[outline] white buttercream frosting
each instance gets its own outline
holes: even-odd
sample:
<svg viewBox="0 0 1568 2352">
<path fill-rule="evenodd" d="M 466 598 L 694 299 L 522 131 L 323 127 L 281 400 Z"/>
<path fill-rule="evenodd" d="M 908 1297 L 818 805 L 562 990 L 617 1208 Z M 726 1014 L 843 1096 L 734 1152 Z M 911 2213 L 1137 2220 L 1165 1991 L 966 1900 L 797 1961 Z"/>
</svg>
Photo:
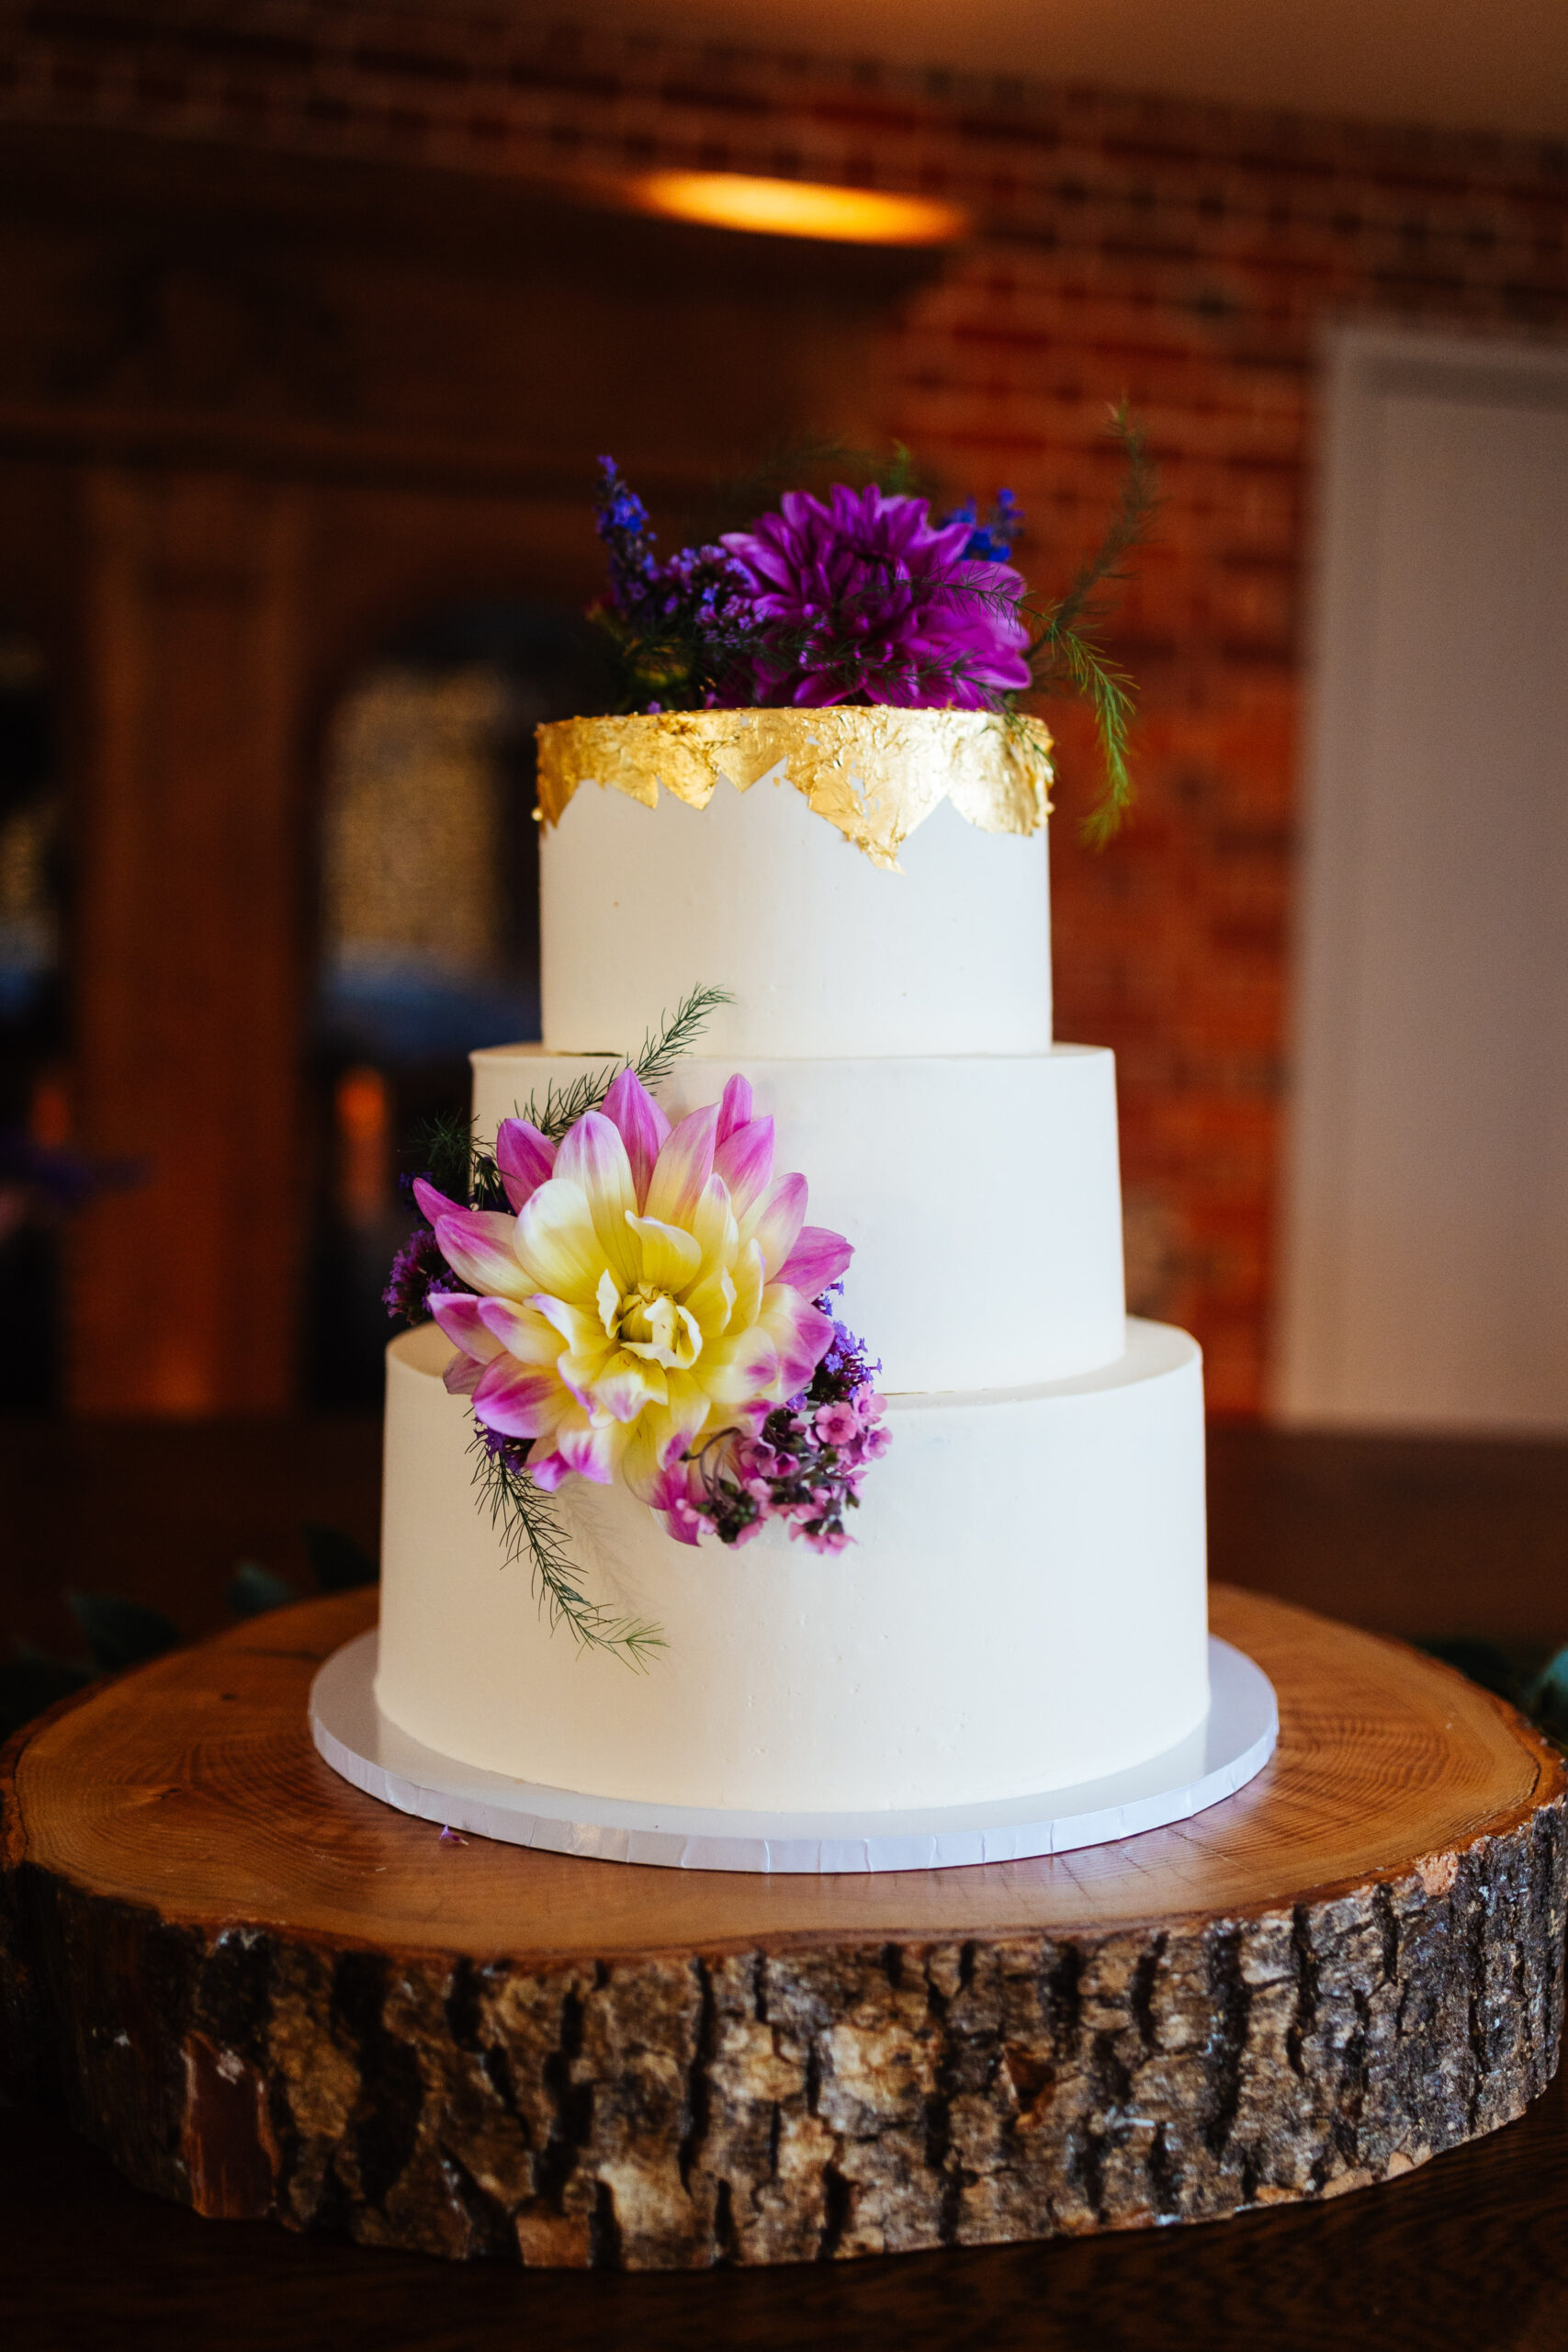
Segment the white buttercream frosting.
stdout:
<svg viewBox="0 0 1568 2352">
<path fill-rule="evenodd" d="M 544 1043 L 556 1053 L 624 1052 L 696 984 L 721 985 L 734 996 L 704 1035 L 707 1054 L 755 1058 L 1033 1054 L 1052 1042 L 1046 836 L 984 832 L 944 802 L 903 845 L 901 873 L 881 871 L 786 785 L 760 783 L 742 795 L 725 783 L 701 811 L 666 797 L 655 809 L 600 786 L 583 786 L 540 842 Z"/>
</svg>

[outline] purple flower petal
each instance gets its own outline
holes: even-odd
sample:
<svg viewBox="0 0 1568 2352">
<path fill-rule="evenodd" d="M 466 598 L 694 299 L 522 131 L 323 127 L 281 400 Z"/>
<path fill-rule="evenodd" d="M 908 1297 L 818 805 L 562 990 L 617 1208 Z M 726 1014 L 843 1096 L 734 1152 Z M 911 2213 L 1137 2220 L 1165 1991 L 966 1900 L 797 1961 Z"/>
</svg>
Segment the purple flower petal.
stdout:
<svg viewBox="0 0 1568 2352">
<path fill-rule="evenodd" d="M 502 1342 L 487 1326 L 482 1314 L 485 1303 L 472 1294 L 448 1294 L 431 1292 L 427 1302 L 434 1318 L 448 1338 L 467 1355 L 484 1363 L 497 1353 Z"/>
<path fill-rule="evenodd" d="M 564 1136 L 556 1160 L 556 1180 L 576 1186 L 586 1200 L 594 1233 L 603 1252 L 626 1284 L 635 1278 L 637 1261 L 626 1235 L 626 1217 L 637 1210 L 632 1170 L 625 1143 L 615 1125 L 599 1112 L 590 1112 L 576 1122 Z"/>
<path fill-rule="evenodd" d="M 727 1083 L 720 1104 L 716 1143 L 720 1148 L 737 1130 L 749 1123 L 752 1117 L 752 1089 L 743 1075 L 737 1073 Z"/>
<path fill-rule="evenodd" d="M 1025 582 L 1008 563 L 969 557 L 970 523 L 962 519 L 933 526 L 924 500 L 834 486 L 825 503 L 799 492 L 786 494 L 778 513 L 761 516 L 750 532 L 728 535 L 724 542 L 766 630 L 755 664 L 756 699 L 818 707 L 858 696 L 873 702 L 916 707 L 994 707 L 1003 692 L 1027 684 L 1027 629 L 1016 611 Z"/>
<path fill-rule="evenodd" d="M 532 1286 L 519 1263 L 514 1244 L 516 1228 L 513 1217 L 502 1212 L 457 1210 L 441 1216 L 435 1227 L 436 1238 L 448 1264 L 460 1279 L 479 1292 L 521 1298 Z"/>
<path fill-rule="evenodd" d="M 558 1148 L 532 1124 L 517 1117 L 502 1121 L 496 1136 L 495 1158 L 513 1210 L 520 1210 L 540 1183 L 547 1180 L 553 1170 Z"/>
<path fill-rule="evenodd" d="M 783 1393 L 792 1395 L 807 1383 L 830 1344 L 834 1329 L 831 1319 L 802 1298 L 798 1293 L 775 1283 L 764 1295 L 761 1324 L 773 1337 L 777 1353 Z"/>
<path fill-rule="evenodd" d="M 661 1147 L 649 1187 L 646 1214 L 671 1225 L 692 1226 L 699 1202 L 712 1172 L 718 1107 L 710 1105 L 692 1113 L 676 1126 Z"/>
<path fill-rule="evenodd" d="M 603 1114 L 619 1131 L 628 1154 L 639 1212 L 645 1204 L 654 1165 L 671 1131 L 670 1121 L 633 1070 L 629 1068 L 621 1071 L 611 1086 L 603 1106 Z"/>
<path fill-rule="evenodd" d="M 760 1325 L 732 1338 L 724 1338 L 705 1349 L 702 1363 L 704 1385 L 714 1403 L 721 1407 L 744 1406 L 766 1391 L 772 1390 L 780 1370 L 780 1358 L 772 1331 Z M 782 1316 L 773 1318 L 783 1329 L 787 1319 Z"/>
<path fill-rule="evenodd" d="M 479 1322 L 491 1342 L 491 1355 L 503 1348 L 514 1360 L 536 1369 L 554 1363 L 561 1352 L 561 1333 L 537 1309 L 536 1295 L 524 1305 L 503 1297 L 489 1297 L 477 1302 Z"/>
<path fill-rule="evenodd" d="M 775 1179 L 741 1225 L 742 1239 L 754 1239 L 761 1245 L 769 1279 L 777 1279 L 779 1271 L 795 1248 L 804 1225 L 808 1192 L 805 1177 L 795 1171 Z"/>
<path fill-rule="evenodd" d="M 552 1369 L 528 1368 L 502 1351 L 486 1366 L 473 1393 L 476 1417 L 505 1436 L 535 1438 L 551 1431 L 559 1415 L 561 1395 L 559 1383 Z"/>
<path fill-rule="evenodd" d="M 610 1427 L 563 1428 L 557 1437 L 557 1450 L 570 1470 L 595 1484 L 609 1485 L 614 1478 L 619 1430 Z"/>
<path fill-rule="evenodd" d="M 737 1218 L 742 1219 L 772 1178 L 774 1146 L 774 1128 L 772 1117 L 754 1118 L 733 1129 L 720 1144 L 714 1156 L 714 1172 L 725 1181 Z"/>
<path fill-rule="evenodd" d="M 413 1180 L 412 1191 L 421 1213 L 434 1227 L 444 1216 L 465 1214 L 464 1204 L 449 1199 L 422 1176 Z"/>
<path fill-rule="evenodd" d="M 803 1226 L 791 1251 L 779 1271 L 775 1280 L 786 1283 L 809 1299 L 815 1299 L 832 1283 L 841 1279 L 853 1256 L 853 1247 L 842 1237 L 827 1228 Z"/>
</svg>

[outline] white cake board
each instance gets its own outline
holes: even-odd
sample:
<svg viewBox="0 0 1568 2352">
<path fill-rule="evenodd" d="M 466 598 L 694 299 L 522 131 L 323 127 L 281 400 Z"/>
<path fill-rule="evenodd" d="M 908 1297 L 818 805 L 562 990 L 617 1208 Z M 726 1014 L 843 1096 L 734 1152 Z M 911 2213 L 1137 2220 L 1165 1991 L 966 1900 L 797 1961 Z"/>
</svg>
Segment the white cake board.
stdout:
<svg viewBox="0 0 1568 2352">
<path fill-rule="evenodd" d="M 355 1787 L 404 1813 L 500 1841 L 584 1858 L 696 1870 L 786 1873 L 865 1872 L 953 1868 L 1019 1860 L 1108 1843 L 1191 1817 L 1237 1792 L 1263 1769 L 1277 1744 L 1278 1713 L 1273 1686 L 1254 1661 L 1219 1638 L 1209 1638 L 1212 1702 L 1200 1756 L 1190 1740 L 1134 1769 L 1094 1781 L 991 1804 L 863 1814 L 781 1814 L 663 1805 L 583 1794 L 519 1781 L 452 1759 L 418 1742 L 383 1716 L 373 1695 L 378 1635 L 373 1630 L 345 1645 L 317 1672 L 309 1710 L 315 1746 L 326 1762 Z"/>
</svg>

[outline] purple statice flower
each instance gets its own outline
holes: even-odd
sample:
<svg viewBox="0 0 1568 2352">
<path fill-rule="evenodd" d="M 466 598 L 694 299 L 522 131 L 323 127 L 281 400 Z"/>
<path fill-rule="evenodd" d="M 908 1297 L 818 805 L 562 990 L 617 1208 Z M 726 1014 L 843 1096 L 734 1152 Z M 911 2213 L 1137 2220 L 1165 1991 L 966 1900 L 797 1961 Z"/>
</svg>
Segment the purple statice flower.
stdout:
<svg viewBox="0 0 1568 2352">
<path fill-rule="evenodd" d="M 1003 694 L 1028 686 L 1027 629 L 1016 610 L 1026 583 L 1006 562 L 974 560 L 967 551 L 976 526 L 968 519 L 932 524 L 926 500 L 835 485 L 825 503 L 806 492 L 789 492 L 748 532 L 725 535 L 723 545 L 742 567 L 763 637 L 753 661 L 752 695 L 759 703 L 821 706 L 856 700 L 906 707 L 995 707 Z"/>
<path fill-rule="evenodd" d="M 750 643 L 757 627 L 754 599 L 745 570 L 720 545 L 681 548 L 664 563 L 654 565 L 640 582 L 636 617 L 657 628 L 681 628 L 701 637 L 716 667 Z"/>
<path fill-rule="evenodd" d="M 431 1225 L 422 1221 L 410 1234 L 394 1257 L 381 1300 L 389 1316 L 412 1325 L 431 1318 L 427 1296 L 432 1288 L 444 1291 L 451 1286 L 451 1276 Z"/>
<path fill-rule="evenodd" d="M 852 1541 L 845 1525 L 845 1512 L 858 1507 L 864 1471 L 886 1452 L 891 1440 L 882 1422 L 886 1404 L 872 1385 L 879 1366 L 869 1363 L 863 1342 L 835 1320 L 832 1340 L 806 1388 L 767 1413 L 758 1428 L 724 1430 L 688 1458 L 686 1490 L 666 1506 L 666 1525 L 676 1539 L 694 1544 L 707 1531 L 733 1549 L 753 1541 L 770 1520 L 782 1520 L 795 1537 L 821 1554 L 840 1552 Z M 818 1312 L 830 1312 L 828 1293 L 816 1300 Z"/>
<path fill-rule="evenodd" d="M 476 1417 L 476 1430 L 486 1454 L 515 1476 L 524 1472 L 527 1465 L 531 1450 L 531 1441 L 504 1434 Z"/>
</svg>

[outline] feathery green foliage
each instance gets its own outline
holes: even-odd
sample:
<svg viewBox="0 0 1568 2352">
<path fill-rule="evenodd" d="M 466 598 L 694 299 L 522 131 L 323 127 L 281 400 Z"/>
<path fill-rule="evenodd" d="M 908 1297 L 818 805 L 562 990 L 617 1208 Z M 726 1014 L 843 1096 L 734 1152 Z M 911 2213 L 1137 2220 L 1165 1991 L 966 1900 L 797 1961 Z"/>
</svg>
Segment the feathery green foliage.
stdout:
<svg viewBox="0 0 1568 2352">
<path fill-rule="evenodd" d="M 502 1539 L 507 1565 L 529 1563 L 534 1590 L 552 1633 L 564 1623 L 581 1651 L 596 1650 L 617 1656 L 637 1670 L 645 1670 L 651 1654 L 666 1645 L 660 1627 L 646 1620 L 615 1615 L 587 1598 L 581 1588 L 581 1572 L 567 1552 L 565 1535 L 545 1496 L 523 1470 L 516 1469 L 487 1447 L 483 1435 L 477 1432 L 470 1448 L 476 1462 L 475 1478 L 481 1508 L 488 1508 L 491 1524 Z"/>
<path fill-rule="evenodd" d="M 606 1060 L 603 1072 L 585 1074 L 563 1088 L 548 1083 L 542 1104 L 536 1096 L 515 1113 L 552 1140 L 558 1140 L 576 1121 L 602 1105 L 616 1078 L 628 1068 L 652 1091 L 668 1077 L 677 1062 L 692 1050 L 704 1028 L 716 1012 L 734 1001 L 728 990 L 705 985 L 694 988 L 679 1003 L 673 1014 L 664 1016 L 657 1029 L 647 1032 L 637 1053 Z"/>
<path fill-rule="evenodd" d="M 673 1015 L 665 1017 L 657 1031 L 647 1032 L 636 1057 L 626 1057 L 622 1067 L 631 1067 L 641 1082 L 652 1091 L 669 1076 L 677 1062 L 693 1050 L 703 1029 L 716 1012 L 734 1001 L 728 989 L 703 984 L 692 989 L 679 1003 Z"/>
<path fill-rule="evenodd" d="M 1080 567 L 1064 597 L 1047 612 L 1028 652 L 1037 694 L 1067 689 L 1089 704 L 1100 741 L 1104 773 L 1104 793 L 1083 824 L 1084 838 L 1100 847 L 1119 830 L 1132 804 L 1134 790 L 1129 761 L 1129 741 L 1134 708 L 1133 681 L 1107 657 L 1097 638 L 1112 601 L 1105 592 L 1128 577 L 1127 558 L 1145 536 L 1158 503 L 1155 472 L 1145 435 L 1122 400 L 1111 413 L 1108 429 L 1122 448 L 1126 468 L 1118 502 L 1099 548 Z"/>
<path fill-rule="evenodd" d="M 796 660 L 808 661 L 820 684 L 839 681 L 854 705 L 879 699 L 874 673 L 886 672 L 889 699 L 902 700 L 908 655 L 899 641 L 877 648 L 868 633 L 899 570 L 897 558 L 863 556 L 864 584 L 838 595 L 830 617 L 841 641 L 841 661 L 822 644 L 820 615 L 790 628 L 748 617 L 748 603 L 724 587 L 720 549 L 711 544 L 686 555 L 697 567 L 675 588 L 618 611 L 615 595 L 594 610 L 605 655 L 607 704 L 619 712 L 731 707 L 762 653 L 786 675 Z M 1122 485 L 1101 541 L 1055 604 L 980 580 L 931 577 L 919 592 L 950 603 L 972 598 L 1000 621 L 1024 623 L 1031 683 L 1022 695 L 1074 694 L 1089 707 L 1100 744 L 1104 788 L 1081 830 L 1089 842 L 1101 846 L 1121 827 L 1134 797 L 1128 750 L 1134 710 L 1134 682 L 1107 656 L 1100 638 L 1114 600 L 1110 592 L 1128 577 L 1128 558 L 1145 535 L 1158 500 L 1145 435 L 1122 400 L 1111 413 L 1108 428 L 1126 460 Z M 888 456 L 833 439 L 806 438 L 780 444 L 746 480 L 716 485 L 716 521 L 748 521 L 787 490 L 834 478 L 896 496 L 927 489 L 906 446 L 895 442 Z M 616 477 L 615 491 L 627 503 L 637 533 L 630 555 L 644 557 L 653 543 L 640 503 Z M 947 679 L 950 695 L 959 691 L 966 656 L 957 655 Z M 1013 691 L 989 701 L 1004 714 L 1016 713 L 1021 695 Z"/>
<path fill-rule="evenodd" d="M 1092 847 L 1103 847 L 1122 825 L 1134 797 L 1129 760 L 1129 741 L 1134 708 L 1133 682 L 1127 673 L 1108 662 L 1091 639 L 1068 631 L 1059 639 L 1061 668 L 1075 692 L 1089 705 L 1100 741 L 1104 776 L 1102 796 L 1081 824 L 1082 838 Z"/>
<path fill-rule="evenodd" d="M 472 1122 L 456 1112 L 441 1112 L 424 1120 L 416 1132 L 414 1169 L 447 1197 L 479 1209 L 506 1208 L 507 1201 L 492 1151 L 475 1145 Z"/>
<path fill-rule="evenodd" d="M 637 1054 L 605 1059 L 603 1071 L 585 1074 L 563 1087 L 548 1082 L 542 1103 L 536 1096 L 513 1112 L 557 1142 L 578 1119 L 601 1106 L 616 1077 L 628 1067 L 652 1090 L 667 1078 L 679 1059 L 691 1051 L 706 1023 L 720 1007 L 733 1001 L 728 990 L 698 985 L 656 1029 L 648 1032 Z M 418 1129 L 415 1167 L 437 1190 L 477 1209 L 507 1209 L 508 1203 L 492 1147 L 476 1142 L 472 1122 L 454 1111 L 432 1115 Z"/>
</svg>

